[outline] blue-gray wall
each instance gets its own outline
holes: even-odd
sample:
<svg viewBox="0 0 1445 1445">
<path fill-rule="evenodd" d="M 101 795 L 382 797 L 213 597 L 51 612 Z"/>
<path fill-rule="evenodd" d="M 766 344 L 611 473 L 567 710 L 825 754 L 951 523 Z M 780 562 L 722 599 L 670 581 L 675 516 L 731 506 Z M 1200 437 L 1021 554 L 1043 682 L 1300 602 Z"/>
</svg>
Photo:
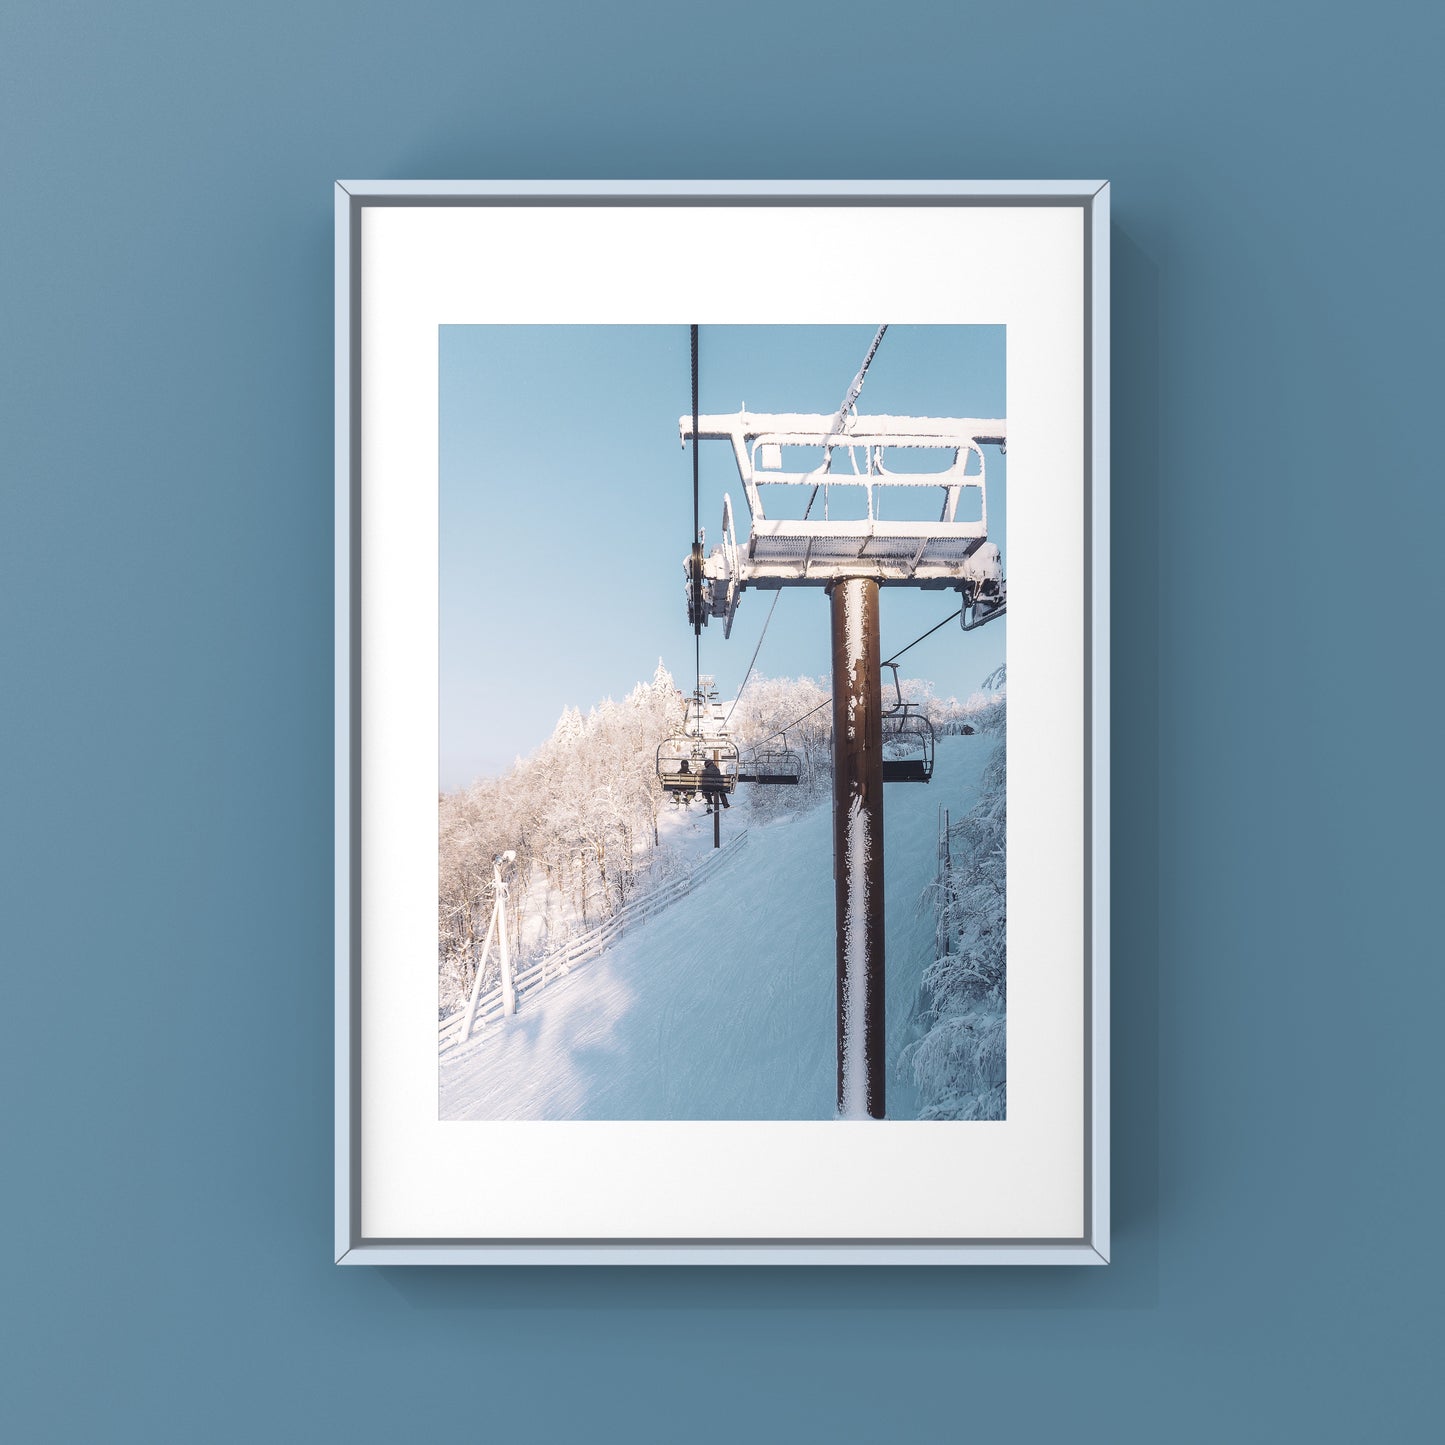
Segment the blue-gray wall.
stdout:
<svg viewBox="0 0 1445 1445">
<path fill-rule="evenodd" d="M 27 1440 L 406 1440 L 454 1428 L 491 1439 L 1398 1439 L 1424 1434 L 1439 1346 L 1440 710 L 1441 391 L 1440 10 L 1394 4 L 783 4 L 187 3 L 9 0 L 0 19 L 0 312 L 3 931 L 0 1436 Z M 333 176 L 1108 176 L 1115 184 L 1115 1265 L 1074 1272 L 368 1272 L 330 1264 L 331 192 Z"/>
</svg>

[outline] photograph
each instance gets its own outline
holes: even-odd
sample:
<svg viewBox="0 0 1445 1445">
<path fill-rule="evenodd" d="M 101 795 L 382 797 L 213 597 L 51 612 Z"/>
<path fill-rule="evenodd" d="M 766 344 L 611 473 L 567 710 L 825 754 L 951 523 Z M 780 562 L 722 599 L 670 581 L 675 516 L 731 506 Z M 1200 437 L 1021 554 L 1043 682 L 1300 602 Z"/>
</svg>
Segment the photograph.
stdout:
<svg viewBox="0 0 1445 1445">
<path fill-rule="evenodd" d="M 443 325 L 438 328 L 439 727 L 437 949 L 439 1120 L 1003 1120 L 1007 1118 L 1007 333 L 1005 325 L 702 325 Z"/>
</svg>

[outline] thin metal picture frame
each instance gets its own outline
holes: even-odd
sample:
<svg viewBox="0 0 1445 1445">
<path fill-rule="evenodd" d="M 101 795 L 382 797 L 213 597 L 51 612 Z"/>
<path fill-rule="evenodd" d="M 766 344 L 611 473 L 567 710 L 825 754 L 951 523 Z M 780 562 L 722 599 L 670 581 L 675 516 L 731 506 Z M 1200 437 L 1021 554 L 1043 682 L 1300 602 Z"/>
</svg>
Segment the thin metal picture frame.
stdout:
<svg viewBox="0 0 1445 1445">
<path fill-rule="evenodd" d="M 1110 1254 L 1110 611 L 1110 332 L 1110 192 L 1106 181 L 338 181 L 335 198 L 335 1258 L 344 1264 L 505 1265 L 739 1265 L 1106 1264 Z M 1077 206 L 1084 220 L 1085 549 L 1084 702 L 1084 1229 L 1078 1237 L 1055 1239 L 864 1240 L 593 1239 L 551 1240 L 376 1238 L 362 1234 L 360 1041 L 361 679 L 361 274 L 362 218 L 368 207 L 546 206 L 550 205 L 846 206 Z"/>
</svg>

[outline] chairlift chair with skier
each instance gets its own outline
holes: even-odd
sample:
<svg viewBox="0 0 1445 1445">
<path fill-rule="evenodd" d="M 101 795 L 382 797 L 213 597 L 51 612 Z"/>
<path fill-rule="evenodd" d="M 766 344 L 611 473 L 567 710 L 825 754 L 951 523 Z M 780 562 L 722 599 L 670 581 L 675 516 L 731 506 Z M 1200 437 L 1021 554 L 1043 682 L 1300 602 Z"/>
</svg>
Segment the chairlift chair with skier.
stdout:
<svg viewBox="0 0 1445 1445">
<path fill-rule="evenodd" d="M 684 803 L 697 796 L 707 797 L 710 804 L 718 796 L 727 807 L 726 796 L 734 790 L 739 780 L 739 752 L 736 744 L 724 729 L 715 696 L 695 692 L 680 726 L 658 746 L 656 754 L 656 776 L 664 791 Z"/>
</svg>

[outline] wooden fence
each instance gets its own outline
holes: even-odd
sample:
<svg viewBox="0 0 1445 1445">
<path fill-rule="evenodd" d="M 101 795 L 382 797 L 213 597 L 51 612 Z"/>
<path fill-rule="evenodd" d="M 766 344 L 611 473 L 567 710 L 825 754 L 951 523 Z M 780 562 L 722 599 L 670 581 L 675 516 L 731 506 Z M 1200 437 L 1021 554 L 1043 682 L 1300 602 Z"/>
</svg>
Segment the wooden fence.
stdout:
<svg viewBox="0 0 1445 1445">
<path fill-rule="evenodd" d="M 658 888 L 629 901 L 601 923 L 544 955 L 541 959 L 522 966 L 513 975 L 518 1007 L 522 1008 L 527 998 L 601 953 L 626 930 L 651 917 L 684 896 L 715 871 L 747 842 L 746 828 L 688 872 L 674 877 Z M 503 1017 L 500 978 L 481 994 L 472 1026 L 473 1039 Z M 465 1011 L 460 1010 L 439 1022 L 439 1048 L 442 1054 L 464 1042 L 462 1031 Z"/>
</svg>

